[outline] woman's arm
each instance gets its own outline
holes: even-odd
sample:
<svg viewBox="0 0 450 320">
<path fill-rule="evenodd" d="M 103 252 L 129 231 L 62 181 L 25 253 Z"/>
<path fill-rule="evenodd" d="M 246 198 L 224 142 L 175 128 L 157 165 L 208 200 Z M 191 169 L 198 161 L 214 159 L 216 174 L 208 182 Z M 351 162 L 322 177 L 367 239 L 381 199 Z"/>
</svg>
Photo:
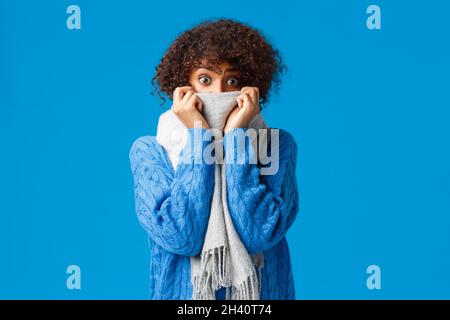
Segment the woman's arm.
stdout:
<svg viewBox="0 0 450 320">
<path fill-rule="evenodd" d="M 265 251 L 278 243 L 284 236 L 296 217 L 299 206 L 299 198 L 295 172 L 297 152 L 297 146 L 293 137 L 287 131 L 279 130 L 279 169 L 274 175 L 260 175 L 260 168 L 250 160 L 255 154 L 252 144 L 247 142 L 247 148 L 241 148 L 237 144 L 244 139 L 238 139 L 239 134 L 245 135 L 247 128 L 235 128 L 224 134 L 224 148 L 225 146 L 228 206 L 234 225 L 249 254 Z M 237 150 L 245 150 L 244 163 L 229 163 L 230 159 L 237 159 L 233 156 Z"/>
<path fill-rule="evenodd" d="M 133 143 L 130 153 L 130 159 L 134 182 L 136 213 L 141 224 L 156 243 L 166 250 L 179 255 L 195 256 L 201 251 L 207 227 L 214 184 L 214 163 L 208 164 L 203 161 L 194 164 L 194 159 L 202 156 L 201 152 L 209 142 L 202 139 L 205 128 L 188 128 L 188 141 L 192 141 L 196 147 L 191 149 L 189 142 L 180 152 L 180 159 L 175 172 L 162 146 L 152 137 L 141 137 Z M 201 134 L 195 134 L 195 130 L 201 130 Z"/>
</svg>

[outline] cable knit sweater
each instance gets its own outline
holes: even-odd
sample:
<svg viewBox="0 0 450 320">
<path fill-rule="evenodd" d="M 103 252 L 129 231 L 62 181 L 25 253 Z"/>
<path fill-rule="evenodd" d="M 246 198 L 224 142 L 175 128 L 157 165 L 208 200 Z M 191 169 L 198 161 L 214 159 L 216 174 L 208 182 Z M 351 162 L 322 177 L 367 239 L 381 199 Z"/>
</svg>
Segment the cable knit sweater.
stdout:
<svg viewBox="0 0 450 320">
<path fill-rule="evenodd" d="M 188 128 L 189 139 L 200 138 L 193 145 L 202 145 L 203 149 L 186 147 L 180 151 L 180 161 L 175 172 L 165 150 L 156 140 L 155 136 L 142 136 L 133 143 L 129 154 L 134 182 L 136 214 L 140 223 L 147 233 L 150 252 L 150 299 L 191 299 L 192 291 L 189 256 L 198 255 L 201 251 L 207 227 L 214 182 L 214 164 L 193 162 L 211 141 L 202 141 L 205 128 Z M 283 129 L 279 129 L 279 169 L 275 175 L 260 175 L 260 165 L 249 162 L 249 152 L 254 152 L 252 144 L 246 143 L 244 163 L 226 164 L 228 203 L 234 225 L 249 254 L 264 252 L 264 266 L 262 270 L 261 291 L 260 300 L 279 299 L 295 299 L 295 291 L 289 250 L 285 235 L 295 218 L 299 207 L 299 198 L 295 172 L 297 152 L 297 146 L 292 135 Z M 225 154 L 239 150 L 236 138 L 241 130 L 245 132 L 247 128 L 234 128 L 225 133 L 223 142 Z M 225 288 L 216 291 L 216 299 L 225 299 Z M 202 130 L 201 134 L 195 134 L 195 130 Z"/>
</svg>

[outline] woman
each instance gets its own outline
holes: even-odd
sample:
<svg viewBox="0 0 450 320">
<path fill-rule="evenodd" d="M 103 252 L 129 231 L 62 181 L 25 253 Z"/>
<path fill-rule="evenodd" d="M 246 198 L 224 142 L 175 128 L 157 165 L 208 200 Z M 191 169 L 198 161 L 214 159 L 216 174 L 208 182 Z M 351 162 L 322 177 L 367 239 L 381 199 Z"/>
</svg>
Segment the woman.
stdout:
<svg viewBox="0 0 450 320">
<path fill-rule="evenodd" d="M 262 109 L 262 104 L 269 102 L 269 91 L 278 89 L 281 75 L 285 69 L 278 51 L 271 46 L 260 32 L 242 23 L 229 19 L 220 19 L 203 22 L 180 35 L 169 48 L 160 63 L 152 82 L 164 104 L 163 93 L 173 100 L 171 110 L 187 128 L 189 137 L 194 143 L 205 146 L 209 143 L 195 135 L 196 129 L 202 133 L 210 127 L 202 113 L 202 101 L 195 93 L 212 93 L 240 91 L 234 109 L 229 113 L 223 131 L 225 154 L 235 151 L 229 141 L 247 129 L 250 122 Z M 214 163 L 191 163 L 196 149 L 184 148 L 180 153 L 180 157 L 186 160 L 178 164 L 176 171 L 172 168 L 165 149 L 160 145 L 154 136 L 143 136 L 134 142 L 130 152 L 131 167 L 134 178 L 136 209 L 139 221 L 147 232 L 151 256 L 150 267 L 150 299 L 192 299 L 191 257 L 198 256 L 201 252 L 207 230 L 214 185 Z M 226 171 L 226 185 L 228 208 L 235 229 L 249 255 L 263 253 L 264 263 L 260 277 L 260 299 L 295 299 L 295 291 L 289 250 L 285 235 L 297 215 L 299 198 L 295 173 L 297 148 L 293 135 L 279 128 L 279 167 L 274 175 L 260 175 L 260 164 L 249 163 L 230 165 Z M 225 299 L 225 288 L 216 291 L 215 299 Z M 201 127 L 195 127 L 196 121 Z"/>
</svg>

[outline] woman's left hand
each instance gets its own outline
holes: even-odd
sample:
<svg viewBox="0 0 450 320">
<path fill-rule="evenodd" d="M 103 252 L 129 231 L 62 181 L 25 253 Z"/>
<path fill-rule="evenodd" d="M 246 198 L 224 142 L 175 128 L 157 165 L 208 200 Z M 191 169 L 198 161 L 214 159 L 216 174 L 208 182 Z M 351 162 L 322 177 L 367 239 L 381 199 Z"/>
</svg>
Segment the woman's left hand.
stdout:
<svg viewBox="0 0 450 320">
<path fill-rule="evenodd" d="M 259 89 L 256 87 L 241 87 L 241 93 L 236 99 L 238 105 L 231 111 L 229 115 L 224 129 L 224 133 L 234 128 L 247 128 L 252 119 L 260 112 L 259 99 Z"/>
</svg>

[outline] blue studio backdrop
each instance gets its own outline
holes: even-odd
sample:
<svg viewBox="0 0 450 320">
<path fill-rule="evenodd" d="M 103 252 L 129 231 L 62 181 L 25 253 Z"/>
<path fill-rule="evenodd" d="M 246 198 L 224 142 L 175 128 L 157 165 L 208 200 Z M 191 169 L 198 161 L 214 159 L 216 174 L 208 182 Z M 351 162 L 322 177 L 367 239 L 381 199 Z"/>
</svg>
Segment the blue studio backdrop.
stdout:
<svg viewBox="0 0 450 320">
<path fill-rule="evenodd" d="M 298 144 L 297 176 L 300 194 L 300 211 L 288 234 L 295 280 L 297 299 L 450 299 L 450 64 L 449 3 L 445 1 L 244 1 L 211 2 L 159 1 L 26 1 L 0 0 L 0 299 L 148 299 L 149 254 L 145 232 L 139 225 L 134 209 L 133 185 L 128 156 L 132 142 L 139 136 L 155 133 L 158 116 L 171 105 L 160 107 L 158 98 L 151 95 L 151 80 L 155 67 L 169 45 L 179 33 L 207 18 L 226 17 L 246 22 L 262 31 L 281 52 L 288 69 L 278 97 L 274 96 L 264 113 L 270 126 L 284 128 L 293 134 Z M 82 288 L 71 290 L 67 287 L 68 269 L 72 264 L 80 267 Z M 72 5 L 80 7 L 81 29 L 69 29 L 67 8 Z M 370 29 L 367 23 L 369 5 L 376 5 L 381 11 L 380 29 Z M 374 289 L 368 286 L 370 266 L 378 266 L 380 286 Z"/>
</svg>

